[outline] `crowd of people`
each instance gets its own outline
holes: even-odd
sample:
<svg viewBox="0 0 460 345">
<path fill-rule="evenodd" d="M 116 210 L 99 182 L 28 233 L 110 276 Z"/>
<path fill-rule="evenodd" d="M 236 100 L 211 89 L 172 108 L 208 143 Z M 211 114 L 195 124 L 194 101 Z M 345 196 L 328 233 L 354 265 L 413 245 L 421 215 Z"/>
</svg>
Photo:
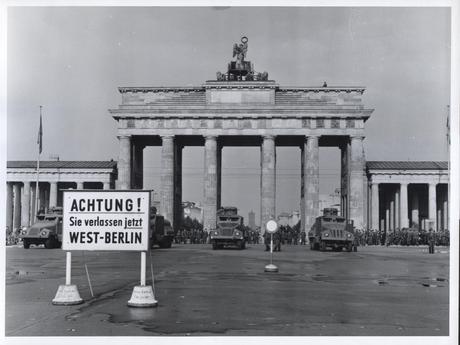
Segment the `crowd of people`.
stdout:
<svg viewBox="0 0 460 345">
<path fill-rule="evenodd" d="M 433 236 L 434 244 L 437 246 L 449 246 L 450 240 L 449 230 L 432 231 L 432 236 L 429 230 L 420 230 L 412 228 L 405 228 L 399 229 L 399 228 L 392 231 L 370 230 L 355 230 L 355 234 L 358 244 L 362 246 L 369 245 L 395 245 L 408 246 L 429 245 L 430 237 Z"/>
</svg>

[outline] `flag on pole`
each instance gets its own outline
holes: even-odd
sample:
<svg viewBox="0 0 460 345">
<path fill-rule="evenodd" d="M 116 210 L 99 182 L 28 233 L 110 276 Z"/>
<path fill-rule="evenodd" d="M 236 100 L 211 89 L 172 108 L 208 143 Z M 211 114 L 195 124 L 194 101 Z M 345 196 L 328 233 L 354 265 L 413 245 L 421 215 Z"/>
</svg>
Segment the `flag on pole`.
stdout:
<svg viewBox="0 0 460 345">
<path fill-rule="evenodd" d="M 38 135 L 37 143 L 39 146 L 39 154 L 41 154 L 42 150 L 42 138 L 43 134 L 42 125 L 42 118 L 41 109 L 42 107 L 40 105 L 40 121 Z"/>
</svg>

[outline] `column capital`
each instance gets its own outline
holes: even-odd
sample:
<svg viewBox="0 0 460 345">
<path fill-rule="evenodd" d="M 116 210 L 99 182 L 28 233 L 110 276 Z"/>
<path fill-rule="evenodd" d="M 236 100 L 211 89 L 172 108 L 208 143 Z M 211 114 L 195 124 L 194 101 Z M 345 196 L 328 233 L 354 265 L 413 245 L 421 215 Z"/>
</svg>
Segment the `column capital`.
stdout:
<svg viewBox="0 0 460 345">
<path fill-rule="evenodd" d="M 166 135 L 161 135 L 161 139 L 164 140 L 169 140 L 169 139 L 173 140 L 175 136 L 176 135 L 168 134 Z"/>
<path fill-rule="evenodd" d="M 275 135 L 267 134 L 268 135 L 264 135 L 262 136 L 263 140 L 275 140 L 276 135 L 275 137 Z"/>
<path fill-rule="evenodd" d="M 363 135 L 350 135 L 350 139 L 353 140 L 364 140 L 365 138 L 365 136 Z"/>
<path fill-rule="evenodd" d="M 318 139 L 322 136 L 318 134 L 308 134 L 310 135 L 306 135 L 305 138 L 306 139 L 310 138 L 315 139 L 315 138 Z"/>
<path fill-rule="evenodd" d="M 403 185 L 407 187 L 409 183 L 407 182 L 400 182 L 400 185 L 403 186 Z"/>
<path fill-rule="evenodd" d="M 122 139 L 131 139 L 132 137 L 131 135 L 127 135 L 123 134 L 125 135 L 117 135 L 117 137 L 119 140 Z"/>
<path fill-rule="evenodd" d="M 217 140 L 217 135 L 206 135 L 204 136 L 205 140 Z"/>
</svg>

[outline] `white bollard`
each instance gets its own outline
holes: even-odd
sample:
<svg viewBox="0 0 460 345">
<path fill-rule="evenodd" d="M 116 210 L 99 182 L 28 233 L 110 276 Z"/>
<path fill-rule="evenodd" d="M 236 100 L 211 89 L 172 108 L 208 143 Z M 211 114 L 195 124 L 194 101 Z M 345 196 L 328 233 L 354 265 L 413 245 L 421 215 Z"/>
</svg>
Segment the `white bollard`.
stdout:
<svg viewBox="0 0 460 345">
<path fill-rule="evenodd" d="M 133 292 L 131 298 L 128 302 L 128 306 L 133 307 L 155 307 L 158 305 L 158 301 L 156 300 L 154 295 L 152 285 L 146 285 L 146 252 L 142 251 L 141 254 L 141 268 L 140 285 L 134 287 Z"/>
<path fill-rule="evenodd" d="M 83 303 L 83 299 L 80 297 L 77 286 L 71 284 L 71 252 L 66 252 L 66 280 L 65 285 L 60 285 L 54 299 L 52 301 L 52 305 L 75 305 Z"/>
</svg>

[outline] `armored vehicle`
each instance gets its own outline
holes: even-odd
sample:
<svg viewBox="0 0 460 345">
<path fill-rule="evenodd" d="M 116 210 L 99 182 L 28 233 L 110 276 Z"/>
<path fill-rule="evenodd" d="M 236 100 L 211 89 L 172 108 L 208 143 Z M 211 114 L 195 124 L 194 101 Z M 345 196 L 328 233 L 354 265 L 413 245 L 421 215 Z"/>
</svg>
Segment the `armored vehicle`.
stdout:
<svg viewBox="0 0 460 345">
<path fill-rule="evenodd" d="M 171 248 L 175 233 L 171 225 L 170 221 L 166 220 L 162 215 L 156 214 L 156 209 L 151 207 L 150 220 L 150 230 L 149 228 L 150 245 L 152 249 L 154 245 L 158 245 L 161 248 Z"/>
<path fill-rule="evenodd" d="M 62 207 L 53 207 L 46 213 L 39 214 L 37 217 L 37 221 L 31 226 L 22 231 L 21 236 L 23 243 L 23 247 L 28 250 L 32 243 L 36 245 L 43 244 L 48 249 L 61 247 L 62 241 Z"/>
<path fill-rule="evenodd" d="M 210 233 L 210 241 L 214 250 L 223 248 L 225 246 L 235 246 L 240 249 L 244 249 L 246 245 L 246 238 L 243 226 L 243 218 L 236 213 L 238 212 L 236 207 L 222 207 L 217 212 L 217 228 Z"/>
<path fill-rule="evenodd" d="M 354 239 L 353 221 L 348 221 L 342 217 L 338 216 L 338 210 L 333 208 L 325 208 L 323 211 L 323 216 L 317 217 L 315 222 L 308 234 L 311 249 L 324 251 L 329 247 L 336 251 L 340 251 L 344 248 L 349 252 L 353 251 Z"/>
</svg>

